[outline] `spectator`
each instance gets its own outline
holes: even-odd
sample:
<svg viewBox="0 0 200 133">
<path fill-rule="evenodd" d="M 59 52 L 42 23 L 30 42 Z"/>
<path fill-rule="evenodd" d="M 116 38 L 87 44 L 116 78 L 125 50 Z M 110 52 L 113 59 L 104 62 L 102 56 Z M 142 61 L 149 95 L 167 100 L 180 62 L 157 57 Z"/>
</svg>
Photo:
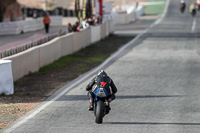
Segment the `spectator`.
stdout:
<svg viewBox="0 0 200 133">
<path fill-rule="evenodd" d="M 73 31 L 71 23 L 68 23 L 68 33 L 71 33 Z"/>
<path fill-rule="evenodd" d="M 95 15 L 93 15 L 92 18 L 88 18 L 87 21 L 87 23 L 91 26 L 97 25 L 97 19 Z"/>
<path fill-rule="evenodd" d="M 95 23 L 100 24 L 101 22 L 101 17 L 99 15 L 97 18 L 97 22 Z"/>
<path fill-rule="evenodd" d="M 76 22 L 75 25 L 74 24 L 72 28 L 74 32 L 80 31 L 79 22 Z"/>
<path fill-rule="evenodd" d="M 92 18 L 88 18 L 87 21 L 87 22 L 90 26 L 94 25 L 94 20 L 93 22 Z"/>
<path fill-rule="evenodd" d="M 82 28 L 85 29 L 89 27 L 89 25 L 86 21 L 82 21 L 81 24 Z"/>
<path fill-rule="evenodd" d="M 97 18 L 97 22 L 95 23 L 100 24 L 101 24 L 102 20 L 101 21 L 101 16 L 98 16 Z"/>
<path fill-rule="evenodd" d="M 93 21 L 93 25 L 97 25 L 97 19 L 95 15 L 93 15 L 92 19 Z"/>
<path fill-rule="evenodd" d="M 46 33 L 49 33 L 49 25 L 51 20 L 50 19 L 48 15 L 47 14 L 46 12 L 43 19 L 43 21 L 45 28 Z"/>
<path fill-rule="evenodd" d="M 36 11 L 34 11 L 33 16 L 34 19 L 37 19 L 37 15 Z"/>
</svg>

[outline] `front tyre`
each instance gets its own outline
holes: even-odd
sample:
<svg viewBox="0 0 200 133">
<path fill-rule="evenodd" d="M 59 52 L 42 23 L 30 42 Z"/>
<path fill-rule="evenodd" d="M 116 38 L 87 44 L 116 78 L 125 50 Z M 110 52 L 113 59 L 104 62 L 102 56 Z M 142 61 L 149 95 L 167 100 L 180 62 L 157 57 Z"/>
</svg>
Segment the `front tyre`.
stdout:
<svg viewBox="0 0 200 133">
<path fill-rule="evenodd" d="M 100 101 L 97 102 L 96 111 L 96 118 L 95 122 L 98 124 L 101 124 L 103 120 L 103 112 L 104 102 L 100 100 Z"/>
</svg>

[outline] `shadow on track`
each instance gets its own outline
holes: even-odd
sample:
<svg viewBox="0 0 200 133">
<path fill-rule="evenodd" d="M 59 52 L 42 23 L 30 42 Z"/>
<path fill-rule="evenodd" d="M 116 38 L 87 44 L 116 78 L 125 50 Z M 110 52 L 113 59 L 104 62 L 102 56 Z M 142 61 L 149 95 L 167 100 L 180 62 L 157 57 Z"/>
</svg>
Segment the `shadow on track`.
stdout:
<svg viewBox="0 0 200 133">
<path fill-rule="evenodd" d="M 147 98 L 145 99 L 152 98 L 171 98 L 186 97 L 183 95 L 116 95 L 116 99 L 139 99 L 139 98 L 143 99 Z M 85 95 L 64 95 L 66 96 L 61 96 L 63 97 L 58 100 L 59 101 L 75 101 L 84 100 L 88 100 L 88 97 Z"/>
<path fill-rule="evenodd" d="M 166 123 L 162 122 L 164 123 L 158 122 L 104 122 L 104 124 L 119 125 L 173 125 L 188 126 L 200 126 L 200 123 Z"/>
</svg>

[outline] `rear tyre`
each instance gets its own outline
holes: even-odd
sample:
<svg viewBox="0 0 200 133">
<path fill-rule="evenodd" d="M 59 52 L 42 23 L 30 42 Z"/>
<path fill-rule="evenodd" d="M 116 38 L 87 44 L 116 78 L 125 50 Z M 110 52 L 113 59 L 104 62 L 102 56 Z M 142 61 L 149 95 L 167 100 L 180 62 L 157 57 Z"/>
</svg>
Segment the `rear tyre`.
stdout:
<svg viewBox="0 0 200 133">
<path fill-rule="evenodd" d="M 97 105 L 95 101 L 93 108 L 94 114 L 96 117 L 96 109 Z"/>
<path fill-rule="evenodd" d="M 103 121 L 103 112 L 104 102 L 100 100 L 100 101 L 97 102 L 96 111 L 96 118 L 95 122 L 98 124 L 101 124 Z"/>
</svg>

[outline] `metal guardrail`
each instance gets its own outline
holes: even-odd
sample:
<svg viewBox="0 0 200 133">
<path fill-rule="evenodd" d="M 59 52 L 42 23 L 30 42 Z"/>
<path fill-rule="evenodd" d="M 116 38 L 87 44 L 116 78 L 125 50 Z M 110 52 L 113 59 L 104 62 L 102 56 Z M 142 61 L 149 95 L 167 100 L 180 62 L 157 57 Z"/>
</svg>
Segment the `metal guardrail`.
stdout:
<svg viewBox="0 0 200 133">
<path fill-rule="evenodd" d="M 16 47 L 11 48 L 4 51 L 0 52 L 0 59 L 3 58 L 13 55 L 17 54 L 18 53 L 22 52 L 31 48 L 37 46 L 41 45 L 47 42 L 52 40 L 53 39 L 57 37 L 62 36 L 66 34 L 66 31 L 62 31 L 62 29 L 60 32 L 49 35 L 37 40 L 27 43 L 20 45 Z"/>
</svg>

